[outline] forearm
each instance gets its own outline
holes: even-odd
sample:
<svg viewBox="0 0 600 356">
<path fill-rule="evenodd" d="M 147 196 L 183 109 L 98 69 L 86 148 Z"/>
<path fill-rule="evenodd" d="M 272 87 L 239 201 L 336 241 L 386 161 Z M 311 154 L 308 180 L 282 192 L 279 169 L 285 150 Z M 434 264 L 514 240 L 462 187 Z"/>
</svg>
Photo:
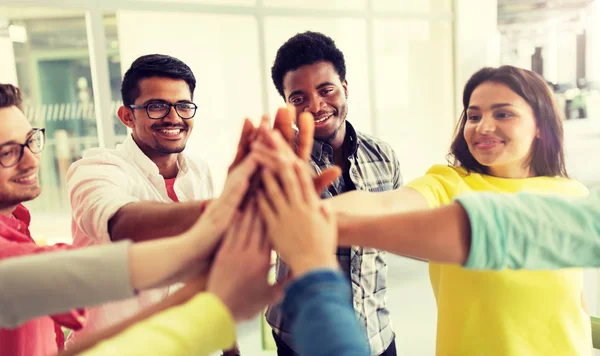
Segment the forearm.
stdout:
<svg viewBox="0 0 600 356">
<path fill-rule="evenodd" d="M 466 261 L 470 247 L 470 226 L 466 213 L 458 203 L 434 210 L 428 210 L 404 213 L 398 213 L 375 217 L 353 217 L 339 229 L 340 245 L 356 245 L 375 248 L 397 254 L 444 263 L 462 264 Z"/>
<path fill-rule="evenodd" d="M 112 242 L 124 239 L 130 239 L 136 242 L 160 238 L 166 236 L 174 236 L 182 233 L 188 230 L 198 219 L 201 214 L 204 205 L 203 201 L 186 202 L 178 203 L 162 203 L 156 202 L 145 201 L 141 202 L 131 203 L 120 208 L 108 222 L 108 227 Z"/>
<path fill-rule="evenodd" d="M 122 322 L 87 336 L 83 338 L 67 350 L 59 354 L 60 356 L 76 355 L 92 347 L 102 341 L 115 336 L 130 327 L 154 315 L 174 306 L 183 304 L 199 292 L 205 290 L 207 275 L 201 275 L 183 287 L 160 302 L 156 303 L 130 318 Z"/>
<path fill-rule="evenodd" d="M 129 242 L 66 251 L 53 252 L 7 259 L 0 262 L 0 278 L 2 286 L 0 293 L 0 327 L 15 327 L 26 321 L 39 316 L 61 313 L 77 307 L 91 306 L 131 297 L 135 295 L 127 272 L 128 264 Z"/>
<path fill-rule="evenodd" d="M 369 348 L 364 333 L 356 319 L 351 302 L 351 291 L 350 286 L 339 271 L 324 269 L 326 270 L 313 270 L 294 281 L 287 289 L 283 307 L 285 315 L 291 322 L 294 345 L 299 353 L 303 355 L 370 355 Z"/>
<path fill-rule="evenodd" d="M 458 202 L 463 205 L 469 216 L 473 236 L 472 251 L 465 267 L 477 269 L 521 268 L 530 269 L 549 269 L 573 267 L 600 267 L 600 191 L 596 191 L 586 198 L 567 199 L 563 197 L 522 193 L 514 195 L 496 194 L 472 194 L 457 198 Z"/>
<path fill-rule="evenodd" d="M 380 192 L 371 192 L 357 190 L 337 195 L 327 201 L 331 204 L 333 212 L 357 216 L 369 216 L 427 209 L 428 205 L 426 200 L 420 193 L 413 189 L 408 187 L 402 187 L 395 190 Z"/>
<path fill-rule="evenodd" d="M 182 236 L 160 239 L 132 244 L 129 250 L 129 272 L 132 286 L 136 290 L 142 290 L 171 285 L 173 283 L 185 281 L 207 271 L 209 261 L 203 261 L 198 258 L 198 247 L 189 239 Z"/>
</svg>

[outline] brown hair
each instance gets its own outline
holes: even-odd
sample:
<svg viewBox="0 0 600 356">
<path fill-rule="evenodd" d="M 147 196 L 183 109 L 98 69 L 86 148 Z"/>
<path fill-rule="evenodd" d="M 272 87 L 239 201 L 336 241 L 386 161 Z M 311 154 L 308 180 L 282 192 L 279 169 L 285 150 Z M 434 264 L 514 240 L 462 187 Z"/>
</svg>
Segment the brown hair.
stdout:
<svg viewBox="0 0 600 356">
<path fill-rule="evenodd" d="M 0 84 L 0 108 L 3 108 L 12 106 L 16 106 L 22 110 L 22 97 L 20 89 L 10 84 Z"/>
<path fill-rule="evenodd" d="M 547 84 L 541 76 L 531 71 L 511 66 L 502 66 L 498 68 L 484 68 L 473 74 L 466 84 L 463 93 L 463 111 L 457 124 L 453 140 L 448 157 L 453 158 L 452 165 L 463 167 L 467 170 L 483 174 L 487 174 L 487 167 L 479 163 L 470 152 L 463 133 L 467 118 L 467 111 L 472 93 L 480 85 L 485 82 L 490 82 L 504 84 L 526 101 L 532 109 L 540 135 L 540 137 L 534 140 L 529 158 L 529 162 L 532 172 L 537 176 L 555 176 L 568 177 L 565 164 L 563 145 L 563 135 L 562 116 Z"/>
</svg>

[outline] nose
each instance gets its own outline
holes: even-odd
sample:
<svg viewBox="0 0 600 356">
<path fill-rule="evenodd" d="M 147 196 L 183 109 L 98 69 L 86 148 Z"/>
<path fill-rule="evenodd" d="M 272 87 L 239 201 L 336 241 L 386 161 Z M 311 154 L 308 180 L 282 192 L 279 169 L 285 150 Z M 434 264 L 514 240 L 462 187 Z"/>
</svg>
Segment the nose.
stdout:
<svg viewBox="0 0 600 356">
<path fill-rule="evenodd" d="M 177 113 L 175 107 L 171 107 L 169 112 L 162 120 L 163 122 L 167 122 L 173 124 L 178 124 L 182 122 L 182 120 Z"/>
<path fill-rule="evenodd" d="M 313 95 L 308 104 L 305 108 L 304 110 L 308 110 L 312 113 L 315 114 L 319 112 L 323 108 L 327 105 L 326 104 L 320 95 Z"/>
<path fill-rule="evenodd" d="M 479 122 L 477 126 L 477 132 L 481 134 L 486 133 L 494 132 L 496 129 L 495 120 L 492 115 L 486 115 L 484 114 Z"/>
<path fill-rule="evenodd" d="M 40 162 L 39 153 L 37 154 L 32 153 L 30 149 L 28 147 L 24 147 L 23 155 L 18 165 L 20 170 L 25 170 L 34 169 L 38 167 Z"/>
</svg>

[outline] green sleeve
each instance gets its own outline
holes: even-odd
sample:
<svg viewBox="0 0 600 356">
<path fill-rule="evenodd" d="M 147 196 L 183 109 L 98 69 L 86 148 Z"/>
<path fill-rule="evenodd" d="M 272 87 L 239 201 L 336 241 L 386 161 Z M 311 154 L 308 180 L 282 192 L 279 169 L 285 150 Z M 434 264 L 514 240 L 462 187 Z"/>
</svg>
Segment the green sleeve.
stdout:
<svg viewBox="0 0 600 356">
<path fill-rule="evenodd" d="M 471 194 L 458 197 L 457 201 L 464 207 L 469 217 L 472 233 L 472 243 L 468 259 L 464 267 L 474 269 L 549 269 L 573 267 L 600 267 L 600 189 L 585 197 L 571 198 L 523 193 L 508 195 L 487 193 Z"/>
</svg>

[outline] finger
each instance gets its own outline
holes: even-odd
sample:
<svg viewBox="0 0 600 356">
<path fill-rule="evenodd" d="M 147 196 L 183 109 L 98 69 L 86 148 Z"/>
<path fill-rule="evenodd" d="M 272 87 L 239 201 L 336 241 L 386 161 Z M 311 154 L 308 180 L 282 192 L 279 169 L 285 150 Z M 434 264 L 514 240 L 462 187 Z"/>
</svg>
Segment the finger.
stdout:
<svg viewBox="0 0 600 356">
<path fill-rule="evenodd" d="M 247 118 L 245 118 L 237 149 L 235 158 L 229 168 L 231 170 L 238 165 L 241 160 L 246 156 L 250 149 L 250 145 L 253 134 L 255 129 L 251 121 Z"/>
<path fill-rule="evenodd" d="M 233 222 L 227 230 L 223 239 L 221 246 L 219 250 L 219 254 L 221 254 L 221 251 L 228 251 L 235 247 L 236 240 L 236 236 L 239 230 L 241 220 L 242 216 L 239 212 L 234 212 L 232 220 Z"/>
<path fill-rule="evenodd" d="M 283 136 L 277 131 L 271 131 L 261 135 L 261 142 L 271 149 L 276 151 L 280 153 L 285 157 L 290 158 L 288 159 L 296 158 L 296 155 L 293 150 L 288 144 L 285 140 Z"/>
<path fill-rule="evenodd" d="M 223 193 L 219 199 L 223 202 L 228 209 L 225 212 L 231 213 L 237 209 L 241 204 L 245 196 L 254 191 L 256 187 L 252 187 L 252 176 L 257 170 L 258 164 L 259 164 L 255 157 L 257 155 L 248 155 L 240 164 L 231 171 L 227 179 Z M 225 215 L 222 217 L 226 218 L 229 215 Z"/>
<path fill-rule="evenodd" d="M 266 304 L 271 305 L 272 305 L 280 301 L 283 297 L 285 293 L 285 289 L 286 283 L 282 282 L 284 281 L 280 281 L 275 284 L 269 287 L 266 291 L 265 296 L 265 300 Z"/>
<path fill-rule="evenodd" d="M 310 157 L 312 151 L 314 139 L 314 119 L 311 113 L 307 112 L 302 112 L 298 120 L 298 127 L 299 131 L 298 138 L 298 146 L 296 152 L 298 157 L 304 161 L 308 161 Z"/>
<path fill-rule="evenodd" d="M 282 211 L 286 207 L 287 203 L 286 199 L 273 173 L 267 170 L 260 171 L 261 172 L 264 189 L 267 199 L 278 213 Z"/>
<path fill-rule="evenodd" d="M 331 206 L 330 202 L 326 200 L 322 200 L 321 202 L 320 209 L 323 215 L 328 222 L 335 220 L 335 215 Z"/>
<path fill-rule="evenodd" d="M 299 193 L 305 203 L 311 208 L 315 208 L 320 204 L 320 199 L 315 192 L 313 183 L 310 176 L 308 169 L 305 164 L 301 164 L 297 161 L 295 162 L 293 167 L 294 171 L 298 185 Z"/>
<path fill-rule="evenodd" d="M 288 200 L 290 205 L 300 204 L 304 201 L 302 191 L 299 185 L 298 177 L 294 169 L 295 164 L 298 159 L 294 157 L 294 160 L 290 162 L 284 162 L 281 166 L 279 171 L 279 175 L 281 182 L 282 187 Z M 310 189 L 314 192 L 313 188 Z"/>
<path fill-rule="evenodd" d="M 258 191 L 256 195 L 257 204 L 260 215 L 264 224 L 264 228 L 268 230 L 268 227 L 273 225 L 277 218 L 276 214 L 274 210 L 267 200 L 263 192 Z"/>
<path fill-rule="evenodd" d="M 336 181 L 341 174 L 341 170 L 338 166 L 334 166 L 325 170 L 318 176 L 313 179 L 314 188 L 317 193 L 320 194 L 334 182 Z"/>
<path fill-rule="evenodd" d="M 296 131 L 292 128 L 295 121 L 295 108 L 289 105 L 284 108 L 279 108 L 275 117 L 273 129 L 279 131 L 284 138 L 287 144 L 290 145 L 293 143 L 296 136 Z"/>
<path fill-rule="evenodd" d="M 282 160 L 278 151 L 268 147 L 265 143 L 256 141 L 252 143 L 251 148 L 252 149 L 251 153 L 261 167 L 269 169 L 275 172 L 279 171 L 279 162 Z"/>
<path fill-rule="evenodd" d="M 260 189 L 262 180 L 261 181 L 260 169 L 257 169 L 250 178 L 250 182 L 247 191 L 239 205 L 240 209 L 245 209 L 247 205 L 258 190 Z M 260 164 L 258 160 L 256 161 Z"/>
<path fill-rule="evenodd" d="M 250 245 L 253 238 L 253 227 L 255 220 L 255 215 L 256 210 L 251 201 L 246 208 L 243 215 L 238 234 L 239 246 L 245 250 Z"/>
</svg>

